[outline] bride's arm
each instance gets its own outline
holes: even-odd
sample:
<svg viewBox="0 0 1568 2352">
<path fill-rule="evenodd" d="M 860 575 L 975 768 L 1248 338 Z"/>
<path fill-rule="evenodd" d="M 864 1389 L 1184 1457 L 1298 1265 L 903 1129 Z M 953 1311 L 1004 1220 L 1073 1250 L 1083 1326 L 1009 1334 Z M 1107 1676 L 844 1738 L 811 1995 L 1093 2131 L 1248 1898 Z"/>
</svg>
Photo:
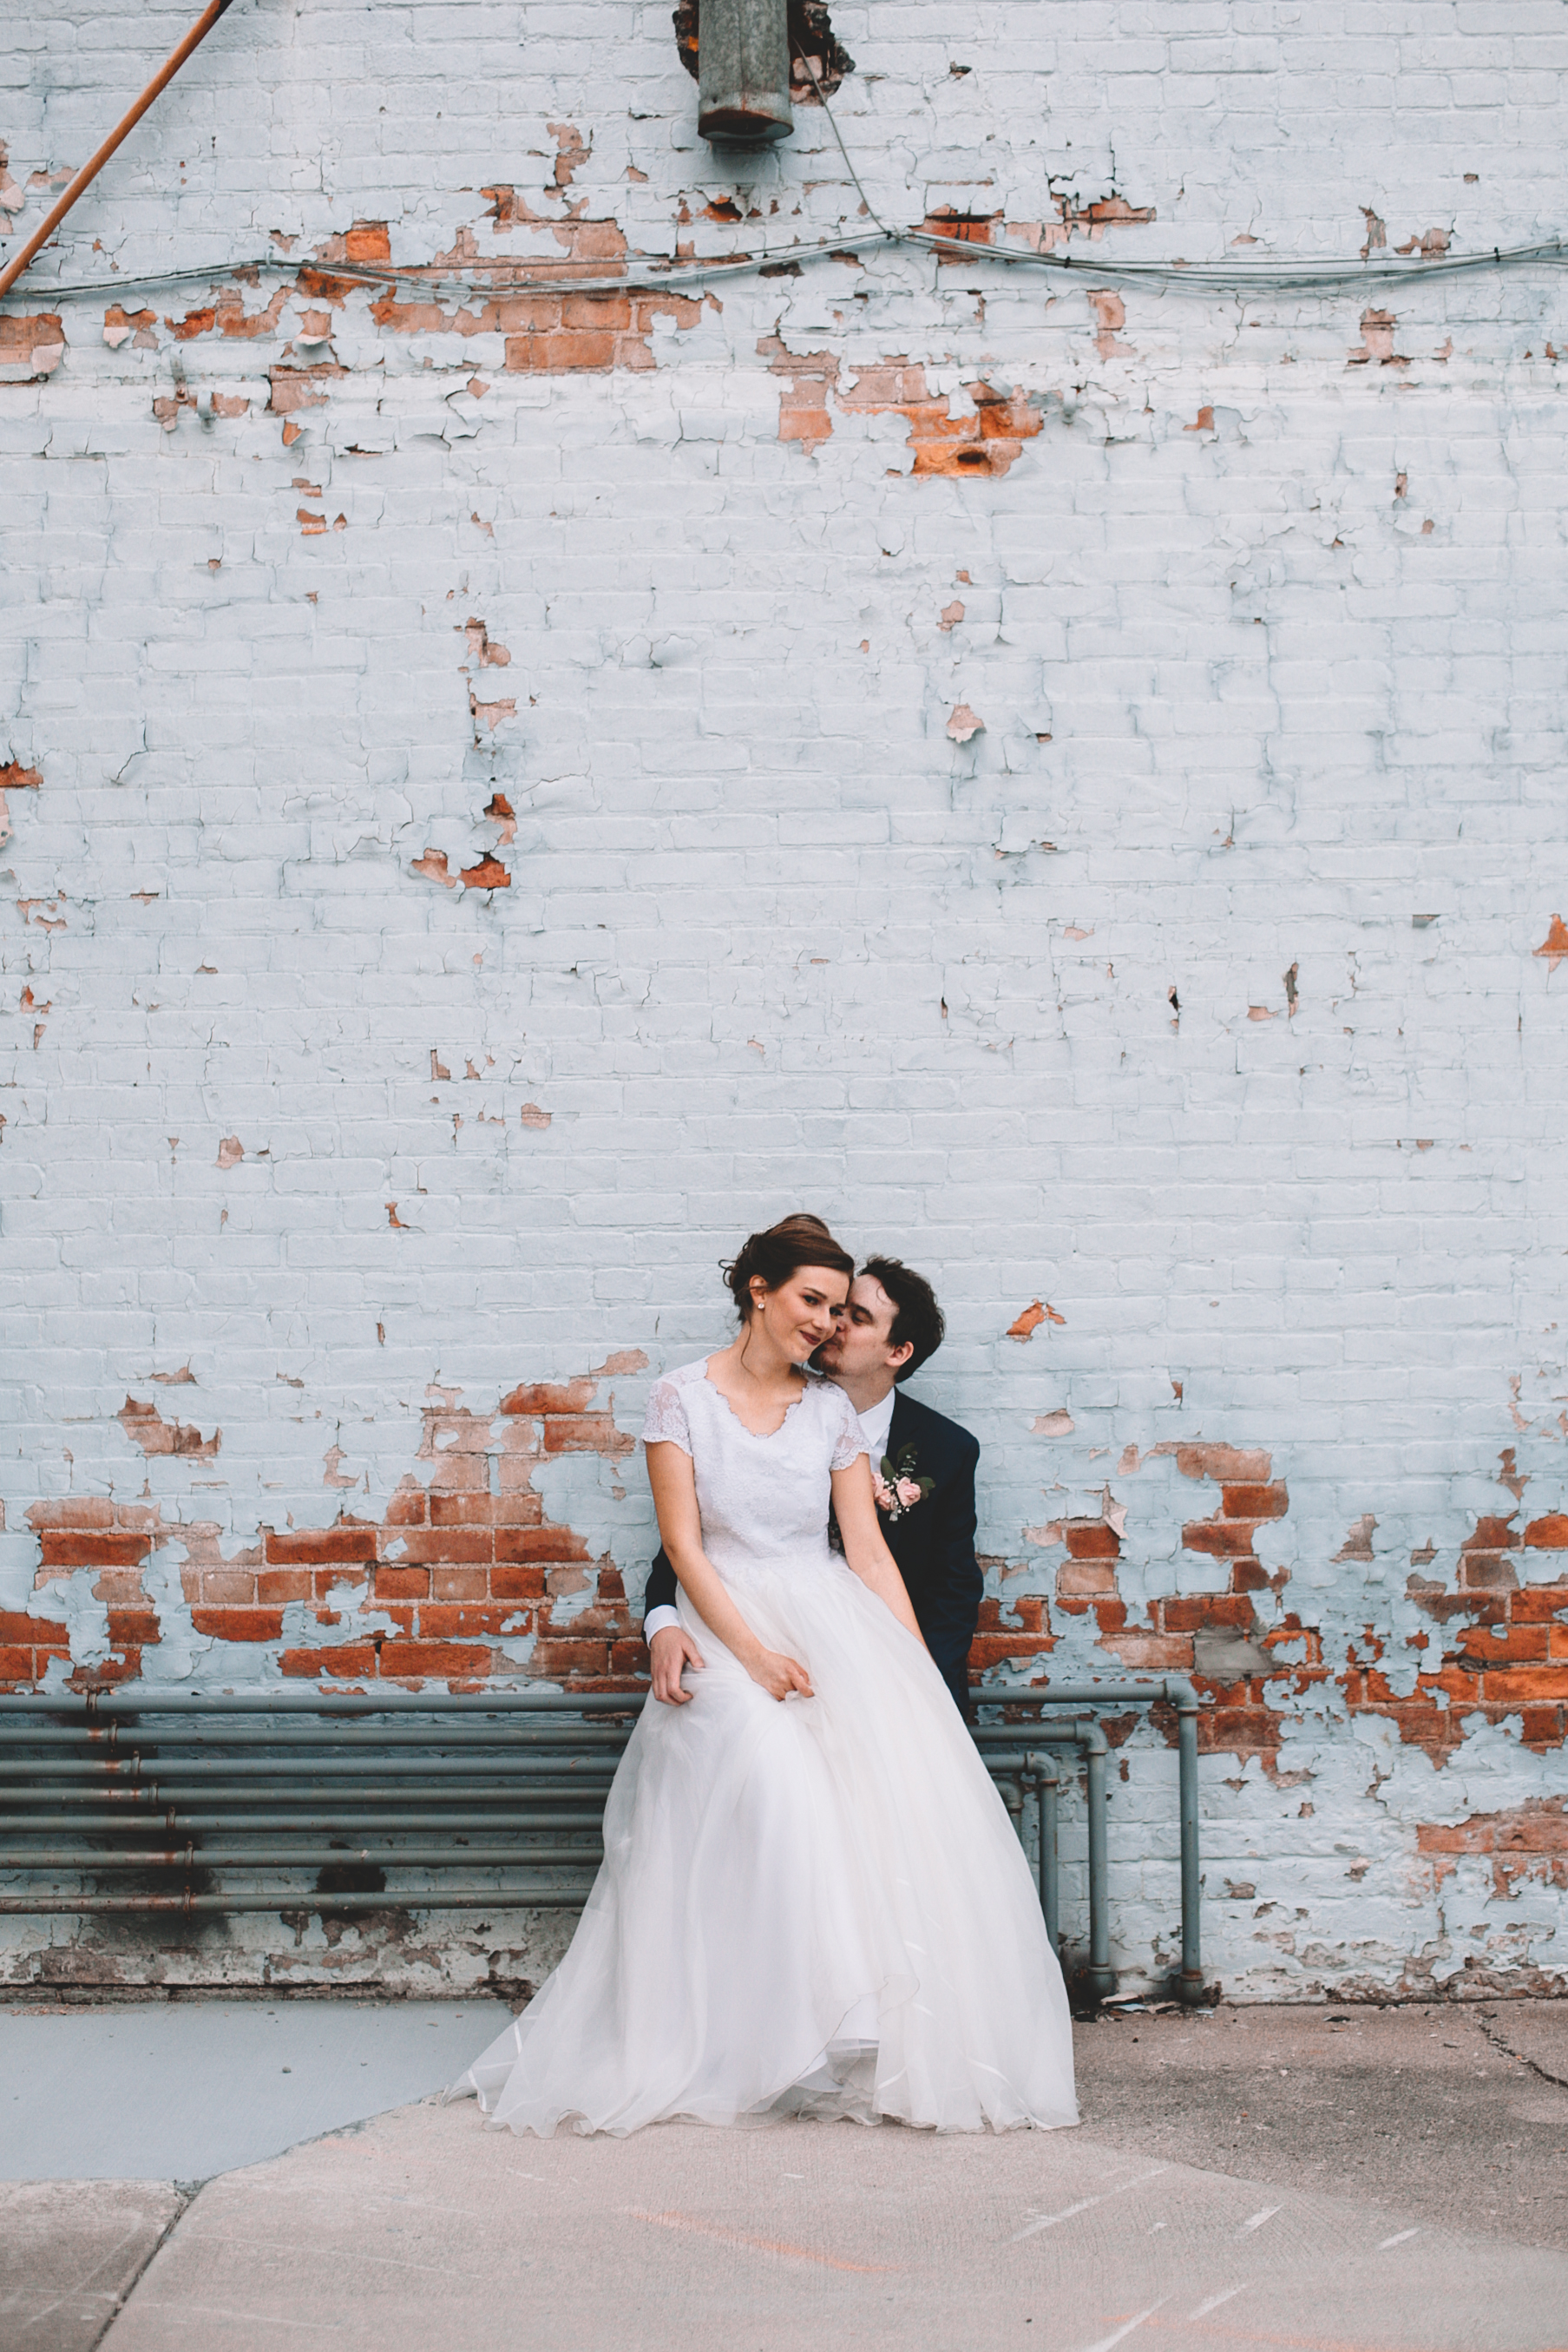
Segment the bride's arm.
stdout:
<svg viewBox="0 0 1568 2352">
<path fill-rule="evenodd" d="M 848 1566 L 924 1645 L 924 1639 L 898 1567 L 883 1538 L 876 1513 L 869 1457 L 861 1453 L 848 1467 L 832 1473 L 831 1483 L 833 1507 Z"/>
<path fill-rule="evenodd" d="M 752 1632 L 721 1579 L 703 1552 L 693 1462 L 679 1444 L 665 1440 L 645 1443 L 647 1468 L 663 1544 L 679 1582 L 703 1621 L 757 1683 L 779 1701 L 794 1691 L 804 1696 L 814 1696 L 807 1671 L 793 1658 L 768 1649 Z"/>
</svg>

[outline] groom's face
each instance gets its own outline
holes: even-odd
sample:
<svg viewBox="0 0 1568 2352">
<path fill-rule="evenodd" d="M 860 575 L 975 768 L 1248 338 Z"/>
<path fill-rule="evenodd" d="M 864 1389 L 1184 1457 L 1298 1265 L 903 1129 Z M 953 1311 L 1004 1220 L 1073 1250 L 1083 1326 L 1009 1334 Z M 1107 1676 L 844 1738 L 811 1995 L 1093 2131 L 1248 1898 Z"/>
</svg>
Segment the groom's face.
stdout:
<svg viewBox="0 0 1568 2352">
<path fill-rule="evenodd" d="M 853 1380 L 899 1367 L 909 1352 L 907 1344 L 897 1349 L 892 1349 L 889 1337 L 897 1310 L 880 1283 L 863 1274 L 853 1280 L 847 1301 L 837 1320 L 833 1335 L 819 1349 L 814 1360 L 818 1369 L 831 1377 Z"/>
</svg>

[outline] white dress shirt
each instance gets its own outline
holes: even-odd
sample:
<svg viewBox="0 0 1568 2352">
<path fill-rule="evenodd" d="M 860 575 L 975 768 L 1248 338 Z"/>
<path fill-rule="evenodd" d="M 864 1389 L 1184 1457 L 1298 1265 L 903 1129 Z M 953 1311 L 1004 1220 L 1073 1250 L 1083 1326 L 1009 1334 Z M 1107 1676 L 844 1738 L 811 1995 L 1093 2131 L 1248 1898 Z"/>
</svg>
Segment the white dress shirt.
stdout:
<svg viewBox="0 0 1568 2352">
<path fill-rule="evenodd" d="M 870 1455 L 873 1475 L 880 1477 L 882 1462 L 886 1451 L 897 1390 L 890 1388 L 887 1395 L 857 1417 Z M 643 1628 L 645 1641 L 650 1643 L 656 1633 L 667 1628 L 678 1626 L 680 1622 L 675 1608 L 663 1604 L 648 1612 Z"/>
</svg>

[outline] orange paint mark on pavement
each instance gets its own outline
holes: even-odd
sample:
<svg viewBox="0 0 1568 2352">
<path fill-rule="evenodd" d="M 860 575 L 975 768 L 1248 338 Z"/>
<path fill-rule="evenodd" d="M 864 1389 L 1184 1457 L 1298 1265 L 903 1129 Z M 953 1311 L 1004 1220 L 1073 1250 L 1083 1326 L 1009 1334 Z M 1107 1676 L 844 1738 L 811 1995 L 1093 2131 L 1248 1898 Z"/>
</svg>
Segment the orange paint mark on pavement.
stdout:
<svg viewBox="0 0 1568 2352">
<path fill-rule="evenodd" d="M 673 2210 L 657 2214 L 639 2209 L 625 2209 L 630 2216 L 656 2226 L 703 2235 L 728 2244 L 810 2262 L 841 2272 L 862 2274 L 884 2274 L 889 2266 L 857 2263 L 784 2242 L 753 2236 Z"/>
</svg>

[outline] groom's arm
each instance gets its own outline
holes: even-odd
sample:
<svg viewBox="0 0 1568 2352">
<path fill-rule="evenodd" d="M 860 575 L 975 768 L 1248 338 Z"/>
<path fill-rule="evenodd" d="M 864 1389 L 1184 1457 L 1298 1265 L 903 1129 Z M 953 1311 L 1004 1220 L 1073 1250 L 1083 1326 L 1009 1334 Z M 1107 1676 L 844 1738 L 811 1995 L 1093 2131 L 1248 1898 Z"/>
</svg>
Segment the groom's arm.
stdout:
<svg viewBox="0 0 1568 2352">
<path fill-rule="evenodd" d="M 976 1476 L 979 1454 L 978 1443 L 964 1431 L 965 1448 L 950 1477 L 943 1481 L 931 1499 L 933 1513 L 931 1570 L 924 1614 L 926 1637 L 935 1653 L 956 1658 L 966 1654 L 976 1629 L 985 1582 L 974 1549 L 977 1525 Z"/>
<path fill-rule="evenodd" d="M 704 1663 L 698 1649 L 682 1626 L 676 1609 L 677 1580 L 666 1553 L 662 1546 L 649 1573 L 644 1591 L 643 1637 L 650 1653 L 652 1686 L 654 1697 L 668 1705 L 684 1705 L 690 1697 L 682 1682 L 683 1669 L 688 1664 L 700 1670 Z"/>
<path fill-rule="evenodd" d="M 643 1596 L 643 1639 L 650 1642 L 663 1625 L 677 1622 L 674 1616 L 677 1594 L 677 1580 L 664 1549 L 662 1546 L 649 1571 Z M 657 1612 L 665 1611 L 670 1612 L 668 1617 L 658 1617 Z"/>
</svg>

